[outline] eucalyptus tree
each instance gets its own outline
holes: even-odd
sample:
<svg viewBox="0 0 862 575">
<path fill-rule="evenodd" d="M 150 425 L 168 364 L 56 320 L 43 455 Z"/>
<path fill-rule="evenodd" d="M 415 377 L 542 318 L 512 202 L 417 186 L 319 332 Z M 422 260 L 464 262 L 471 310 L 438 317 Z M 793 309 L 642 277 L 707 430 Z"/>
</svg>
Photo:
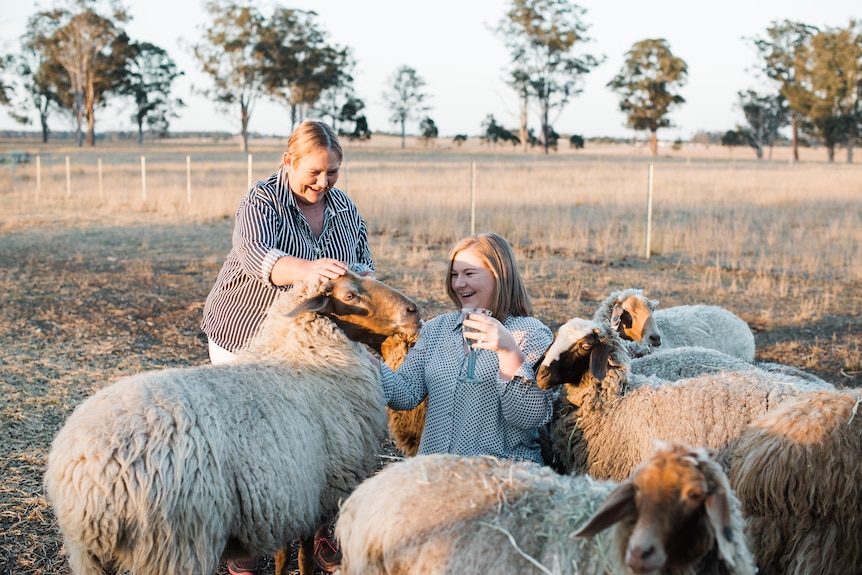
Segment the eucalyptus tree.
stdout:
<svg viewBox="0 0 862 575">
<path fill-rule="evenodd" d="M 209 0 L 204 5 L 212 20 L 201 28 L 202 40 L 192 46 L 192 53 L 212 81 L 212 87 L 203 89 L 202 93 L 213 98 L 223 112 L 232 113 L 238 108 L 243 151 L 248 152 L 248 127 L 255 105 L 261 96 L 267 93 L 265 82 L 267 64 L 262 43 L 269 33 L 265 18 L 252 3 L 240 5 L 230 0 Z"/>
<path fill-rule="evenodd" d="M 667 41 L 663 39 L 646 39 L 635 43 L 628 52 L 619 73 L 608 83 L 608 87 L 620 95 L 620 110 L 627 115 L 627 126 L 638 131 L 648 130 L 652 155 L 657 155 L 658 129 L 673 126 L 668 115 L 673 108 L 685 102 L 684 98 L 677 92 L 687 83 L 688 71 L 686 62 L 673 54 Z"/>
<path fill-rule="evenodd" d="M 389 121 L 400 126 L 401 132 L 401 147 L 405 149 L 406 137 L 406 122 L 411 119 L 417 119 L 426 111 L 432 108 L 425 102 L 430 96 L 423 91 L 426 84 L 424 80 L 419 76 L 416 70 L 403 64 L 388 79 L 389 88 L 383 92 L 382 96 L 391 113 Z"/>
<path fill-rule="evenodd" d="M 149 42 L 136 43 L 131 44 L 131 50 L 126 63 L 126 74 L 120 91 L 132 99 L 134 106 L 131 117 L 138 130 L 138 143 L 143 142 L 144 125 L 161 134 L 166 133 L 171 119 L 177 117 L 179 109 L 185 105 L 181 98 L 171 98 L 171 92 L 173 81 L 184 73 L 177 68 L 175 62 L 164 49 Z"/>
<path fill-rule="evenodd" d="M 521 103 L 521 140 L 525 140 L 526 127 L 525 100 L 534 99 L 539 109 L 544 148 L 547 154 L 550 145 L 551 115 L 552 111 L 561 111 L 571 99 L 583 91 L 583 76 L 600 64 L 604 57 L 598 58 L 590 54 L 576 55 L 576 49 L 590 40 L 586 35 L 589 27 L 581 20 L 587 10 L 567 0 L 511 0 L 508 11 L 496 29 L 503 37 L 511 56 L 510 84 L 518 93 Z"/>
<path fill-rule="evenodd" d="M 862 119 L 862 27 L 852 20 L 847 28 L 828 28 L 814 34 L 810 40 L 805 77 L 806 84 L 810 87 L 810 104 L 806 121 L 809 130 L 819 137 L 827 148 L 828 160 L 833 163 L 836 144 L 843 143 L 847 146 L 847 163 L 852 163 L 853 149 Z"/>
<path fill-rule="evenodd" d="M 50 10 L 39 11 L 28 20 L 27 30 L 34 46 L 39 46 L 46 58 L 60 65 L 68 77 L 68 97 L 64 99 L 71 107 L 76 123 L 76 139 L 79 146 L 83 143 L 82 124 L 87 121 L 86 139 L 88 144 L 95 145 L 95 110 L 103 101 L 104 96 L 115 88 L 122 79 L 123 62 L 129 42 L 120 25 L 128 19 L 125 9 L 117 2 L 110 2 L 107 15 L 97 11 L 101 3 L 97 0 L 69 0 Z"/>
<path fill-rule="evenodd" d="M 808 115 L 811 105 L 811 94 L 804 80 L 811 36 L 817 32 L 817 28 L 803 23 L 786 20 L 780 22 L 774 20 L 766 32 L 766 36 L 752 40 L 762 61 L 762 70 L 765 75 L 778 83 L 781 96 L 787 101 L 790 117 L 792 156 L 795 162 L 799 159 L 798 146 L 800 122 Z"/>
<path fill-rule="evenodd" d="M 268 93 L 274 100 L 287 102 L 292 124 L 291 129 L 305 118 L 327 90 L 345 89 L 353 80 L 349 72 L 353 64 L 349 50 L 329 43 L 326 32 L 318 25 L 316 12 L 277 7 L 266 29 L 267 33 L 262 44 L 262 52 L 266 61 L 265 84 Z"/>
<path fill-rule="evenodd" d="M 779 129 L 789 124 L 788 108 L 784 99 L 779 93 L 764 95 L 752 90 L 746 92 L 738 91 L 739 104 L 748 125 L 742 132 L 745 136 L 749 145 L 755 150 L 758 159 L 763 159 L 763 147 L 769 147 L 771 160 L 772 151 Z"/>
<path fill-rule="evenodd" d="M 42 142 L 47 144 L 50 132 L 48 122 L 51 112 L 62 107 L 60 91 L 68 92 L 68 83 L 64 77 L 65 72 L 56 62 L 47 59 L 42 51 L 28 42 L 25 36 L 22 40 L 22 48 L 20 53 L 8 56 L 7 68 L 13 79 L 9 84 L 8 96 L 9 116 L 20 124 L 30 124 L 33 111 L 37 114 L 41 131 Z"/>
</svg>

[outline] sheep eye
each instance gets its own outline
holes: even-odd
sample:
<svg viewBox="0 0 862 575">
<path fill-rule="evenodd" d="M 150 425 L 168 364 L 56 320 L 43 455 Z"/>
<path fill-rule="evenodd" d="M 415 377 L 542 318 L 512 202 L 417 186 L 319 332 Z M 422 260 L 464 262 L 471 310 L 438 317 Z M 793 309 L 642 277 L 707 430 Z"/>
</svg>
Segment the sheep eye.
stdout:
<svg viewBox="0 0 862 575">
<path fill-rule="evenodd" d="M 350 301 L 356 298 L 358 296 L 353 292 L 350 292 L 346 293 L 343 299 L 346 301 Z"/>
<path fill-rule="evenodd" d="M 685 497 L 690 501 L 695 502 L 701 501 L 706 498 L 706 493 L 703 489 L 697 488 L 692 488 L 685 493 Z"/>
<path fill-rule="evenodd" d="M 592 346 L 592 343 L 588 342 L 582 342 L 581 344 L 581 348 L 585 350 L 589 350 Z"/>
</svg>

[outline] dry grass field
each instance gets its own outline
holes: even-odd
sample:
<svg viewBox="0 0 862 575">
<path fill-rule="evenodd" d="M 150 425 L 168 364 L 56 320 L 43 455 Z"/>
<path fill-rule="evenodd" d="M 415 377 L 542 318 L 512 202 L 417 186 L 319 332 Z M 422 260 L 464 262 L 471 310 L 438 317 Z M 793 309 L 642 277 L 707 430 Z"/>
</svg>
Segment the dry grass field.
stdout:
<svg viewBox="0 0 862 575">
<path fill-rule="evenodd" d="M 589 317 L 610 290 L 640 286 L 663 307 L 691 303 L 721 304 L 746 320 L 756 335 L 757 359 L 787 363 L 808 370 L 840 386 L 862 386 L 862 166 L 824 163 L 825 152 L 805 149 L 802 163 L 789 164 L 786 150 L 775 150 L 775 160 L 756 162 L 748 150 L 680 149 L 652 159 L 640 147 L 610 146 L 561 151 L 547 156 L 469 143 L 460 149 L 443 142 L 428 148 L 412 141 L 404 151 L 394 141 L 381 139 L 346 147 L 346 164 L 338 185 L 349 192 L 368 221 L 378 277 L 417 299 L 426 319 L 448 309 L 442 285 L 448 247 L 471 230 L 500 232 L 514 244 L 539 317 L 553 329 L 573 316 Z M 198 328 L 203 302 L 230 245 L 233 209 L 247 187 L 249 160 L 233 143 L 171 141 L 142 147 L 126 144 L 85 149 L 0 140 L 0 152 L 25 149 L 33 155 L 29 164 L 0 168 L 0 372 L 0 575 L 68 574 L 61 542 L 41 490 L 42 471 L 52 437 L 77 403 L 115 379 L 135 372 L 206 363 L 205 339 Z M 263 178 L 276 169 L 285 141 L 252 141 L 252 176 Z M 646 254 L 648 165 L 654 166 L 649 258 Z M 146 188 L 142 185 L 140 156 L 145 156 Z"/>
</svg>

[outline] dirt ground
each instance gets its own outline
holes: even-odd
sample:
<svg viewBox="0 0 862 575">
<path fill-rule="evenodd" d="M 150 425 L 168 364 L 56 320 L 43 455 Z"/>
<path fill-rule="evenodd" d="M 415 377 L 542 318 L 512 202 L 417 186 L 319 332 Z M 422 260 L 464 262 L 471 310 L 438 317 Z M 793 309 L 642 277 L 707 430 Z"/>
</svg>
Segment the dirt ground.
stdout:
<svg viewBox="0 0 862 575">
<path fill-rule="evenodd" d="M 198 329 L 203 303 L 229 247 L 232 220 L 196 224 L 145 221 L 130 225 L 92 223 L 20 226 L 0 231 L 0 392 L 0 575 L 69 574 L 51 510 L 42 495 L 41 480 L 50 441 L 70 412 L 82 400 L 116 378 L 142 371 L 206 363 L 205 338 Z M 539 260 L 523 249 L 518 255 L 529 281 L 539 317 L 553 329 L 573 316 L 590 317 L 601 300 L 612 290 L 641 286 L 664 307 L 686 303 L 707 303 L 725 306 L 747 321 L 755 332 L 757 359 L 785 363 L 808 370 L 842 387 L 862 386 L 862 287 L 859 282 L 839 283 L 824 277 L 801 279 L 788 294 L 752 296 L 729 287 L 752 272 L 744 270 L 722 270 L 721 289 L 703 279 L 711 271 L 684 263 L 672 255 L 595 262 L 576 252 L 553 254 L 554 262 Z M 415 298 L 427 319 L 449 308 L 441 289 L 447 246 L 431 246 L 432 259 L 407 266 L 397 253 L 377 262 L 379 278 Z M 566 261 L 567 274 L 545 272 L 561 261 Z M 824 303 L 822 293 L 832 294 Z M 822 301 L 812 309 L 811 300 Z"/>
</svg>

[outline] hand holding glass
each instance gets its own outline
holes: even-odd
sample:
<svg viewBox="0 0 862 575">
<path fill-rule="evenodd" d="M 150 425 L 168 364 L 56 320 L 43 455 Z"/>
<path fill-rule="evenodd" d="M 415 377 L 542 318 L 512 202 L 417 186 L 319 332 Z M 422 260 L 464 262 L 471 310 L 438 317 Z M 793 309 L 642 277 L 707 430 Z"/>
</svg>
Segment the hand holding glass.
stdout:
<svg viewBox="0 0 862 575">
<path fill-rule="evenodd" d="M 465 336 L 464 333 L 472 330 L 463 323 L 471 313 L 489 316 L 493 315 L 491 311 L 483 308 L 462 308 L 461 313 L 461 318 L 462 336 L 467 347 L 468 359 L 466 375 L 458 378 L 460 382 L 467 383 L 481 383 L 480 379 L 475 377 L 475 366 L 477 350 L 473 348 L 473 341 Z"/>
</svg>

